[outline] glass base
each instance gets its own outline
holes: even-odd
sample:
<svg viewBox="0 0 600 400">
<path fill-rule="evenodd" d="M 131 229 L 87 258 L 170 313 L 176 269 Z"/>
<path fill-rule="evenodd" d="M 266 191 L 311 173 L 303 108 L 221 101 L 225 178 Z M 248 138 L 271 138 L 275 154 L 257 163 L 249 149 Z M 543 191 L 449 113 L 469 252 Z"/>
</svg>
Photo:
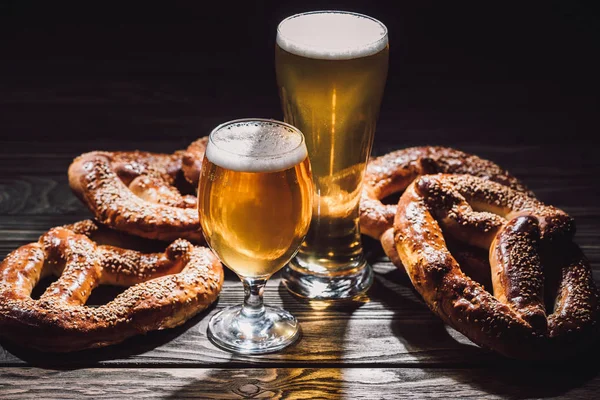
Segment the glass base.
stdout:
<svg viewBox="0 0 600 400">
<path fill-rule="evenodd" d="M 373 274 L 372 267 L 365 262 L 359 267 L 354 267 L 345 274 L 339 272 L 334 275 L 321 274 L 313 272 L 297 264 L 296 259 L 294 259 L 285 267 L 282 273 L 282 279 L 283 283 L 289 291 L 298 296 L 305 298 L 319 300 L 350 300 L 362 296 L 369 288 L 373 282 Z"/>
<path fill-rule="evenodd" d="M 264 314 L 254 317 L 248 317 L 242 313 L 242 305 L 222 309 L 210 319 L 208 326 L 208 338 L 216 345 L 222 349 L 241 354 L 260 354 L 274 352 L 282 349 L 295 342 L 300 336 L 300 328 L 298 322 L 293 315 L 286 311 L 276 307 L 264 306 Z"/>
</svg>

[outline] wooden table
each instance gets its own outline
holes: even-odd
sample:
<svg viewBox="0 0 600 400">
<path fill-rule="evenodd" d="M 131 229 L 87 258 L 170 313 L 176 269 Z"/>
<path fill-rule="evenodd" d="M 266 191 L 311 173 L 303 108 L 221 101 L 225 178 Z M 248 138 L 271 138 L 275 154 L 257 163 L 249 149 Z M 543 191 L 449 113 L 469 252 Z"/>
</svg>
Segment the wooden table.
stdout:
<svg viewBox="0 0 600 400">
<path fill-rule="evenodd" d="M 0 11 L 0 258 L 55 226 L 92 216 L 72 194 L 67 183 L 67 168 L 73 158 L 86 151 L 135 149 L 166 152 L 182 148 L 220 123 L 239 117 L 281 117 L 273 60 L 276 25 L 282 18 L 302 10 L 305 3 L 280 1 L 251 2 L 163 2 L 159 3 L 97 2 L 3 2 Z M 390 264 L 377 243 L 365 237 L 364 245 L 375 271 L 375 282 L 364 301 L 337 307 L 307 303 L 292 296 L 281 286 L 278 274 L 269 281 L 265 293 L 266 302 L 290 310 L 300 321 L 304 335 L 297 344 L 279 353 L 252 357 L 238 356 L 219 350 L 206 339 L 207 321 L 216 310 L 242 302 L 242 285 L 229 271 L 218 303 L 178 329 L 148 334 L 108 348 L 65 355 L 42 354 L 0 341 L 0 399 L 39 398 L 324 398 L 538 398 L 542 397 L 599 398 L 600 389 L 600 345 L 569 362 L 526 363 L 509 360 L 478 348 L 431 313 L 403 275 Z M 597 76 L 597 15 L 576 2 L 519 3 L 488 6 L 447 2 L 433 7 L 427 2 L 347 1 L 333 3 L 380 18 L 390 29 L 390 68 L 375 140 L 374 154 L 414 145 L 448 145 L 489 158 L 521 178 L 545 202 L 558 206 L 575 217 L 578 231 L 576 239 L 592 262 L 595 280 L 600 284 L 600 163 L 596 146 L 586 135 L 598 136 L 597 91 L 591 84 Z"/>
<path fill-rule="evenodd" d="M 94 398 L 130 397 L 273 398 L 289 397 L 298 398 L 502 397 L 515 398 L 544 397 L 596 397 L 600 387 L 598 347 L 567 363 L 527 363 L 508 360 L 479 348 L 435 317 L 411 288 L 410 282 L 388 262 L 377 243 L 365 237 L 365 247 L 376 272 L 375 281 L 365 301 L 339 306 L 305 302 L 290 295 L 282 285 L 277 273 L 268 283 L 264 296 L 267 303 L 283 307 L 296 315 L 302 326 L 303 336 L 298 343 L 280 353 L 251 357 L 234 355 L 216 348 L 207 339 L 206 330 L 208 318 L 220 308 L 236 304 L 242 300 L 242 285 L 229 270 L 219 300 L 213 307 L 179 328 L 133 338 L 122 344 L 102 349 L 63 355 L 52 355 L 35 352 L 3 342 L 0 354 L 0 398 L 11 399 L 38 397 L 74 398 L 86 396 Z M 576 239 L 592 262 L 596 281 L 600 281 L 600 194 L 597 177 L 600 172 L 600 161 L 589 146 L 557 144 L 523 145 L 476 144 L 469 138 L 448 137 L 447 132 L 405 132 L 401 140 L 393 137 L 392 126 L 382 122 L 374 153 L 380 154 L 394 148 L 421 143 L 453 143 L 459 148 L 491 159 L 505 166 L 527 183 L 541 199 L 564 209 L 576 218 L 578 229 Z M 74 156 L 99 147 L 99 142 L 89 139 L 62 143 L 13 141 L 0 143 L 0 257 L 24 244 L 35 240 L 50 227 L 89 217 L 89 213 L 71 193 L 67 183 L 66 169 Z M 184 146 L 183 141 L 148 141 L 143 143 L 123 140 L 101 142 L 103 149 L 127 149 L 140 147 L 146 150 L 169 151 Z"/>
</svg>

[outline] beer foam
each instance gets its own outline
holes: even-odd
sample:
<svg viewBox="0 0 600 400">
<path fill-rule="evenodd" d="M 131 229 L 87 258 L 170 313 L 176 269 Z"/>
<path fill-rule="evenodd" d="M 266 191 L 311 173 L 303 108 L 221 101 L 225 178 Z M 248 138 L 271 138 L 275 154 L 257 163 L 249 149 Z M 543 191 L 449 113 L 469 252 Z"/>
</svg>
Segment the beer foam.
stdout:
<svg viewBox="0 0 600 400">
<path fill-rule="evenodd" d="M 226 169 L 247 172 L 273 172 L 288 169 L 303 161 L 307 156 L 307 151 L 303 136 L 298 130 L 287 124 L 278 121 L 261 119 L 248 119 L 232 121 L 219 126 L 211 133 L 209 143 L 206 149 L 206 157 L 215 164 Z"/>
<path fill-rule="evenodd" d="M 380 22 L 370 17 L 360 14 L 337 11 L 318 11 L 294 15 L 284 20 L 279 24 L 277 36 L 277 44 L 285 51 L 301 56 L 318 59 L 340 60 L 358 58 L 376 54 L 387 46 L 388 41 L 387 28 Z"/>
</svg>

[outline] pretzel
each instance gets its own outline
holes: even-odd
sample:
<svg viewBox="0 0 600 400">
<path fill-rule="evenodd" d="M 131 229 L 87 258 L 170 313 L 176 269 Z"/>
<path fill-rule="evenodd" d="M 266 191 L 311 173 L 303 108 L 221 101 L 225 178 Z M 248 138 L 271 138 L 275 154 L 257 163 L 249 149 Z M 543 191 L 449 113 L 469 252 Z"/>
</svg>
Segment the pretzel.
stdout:
<svg viewBox="0 0 600 400">
<path fill-rule="evenodd" d="M 528 190 L 524 184 L 493 162 L 451 148 L 428 146 L 426 147 L 415 147 L 398 150 L 371 160 L 368 164 L 365 176 L 360 205 L 360 225 L 361 233 L 380 241 L 385 252 L 392 262 L 402 270 L 401 263 L 395 250 L 393 235 L 393 225 L 397 208 L 396 204 L 384 205 L 381 200 L 391 195 L 402 192 L 419 176 L 437 173 L 468 174 L 498 182 L 534 197 L 533 193 Z"/>
<path fill-rule="evenodd" d="M 182 163 L 182 169 L 186 180 L 195 187 L 197 187 L 202 166 L 202 162 L 208 141 L 208 137 L 203 137 L 190 144 L 183 154 Z"/>
<path fill-rule="evenodd" d="M 16 343 L 44 351 L 64 352 L 104 346 L 120 342 L 129 337 L 150 331 L 178 326 L 213 303 L 219 294 L 223 281 L 222 265 L 207 248 L 197 247 L 180 238 L 167 247 L 164 253 L 146 254 L 113 246 L 101 245 L 91 239 L 102 230 L 93 221 L 87 220 L 70 225 L 54 228 L 42 235 L 38 242 L 27 244 L 9 254 L 0 265 L 0 335 Z M 103 284 L 131 286 L 107 304 L 96 307 L 84 306 L 94 288 Z M 31 294 L 39 279 L 49 275 L 56 275 L 60 278 L 50 285 L 38 300 L 32 299 Z"/>
<path fill-rule="evenodd" d="M 525 358 L 565 357 L 585 347 L 598 338 L 599 301 L 589 262 L 572 241 L 575 229 L 573 220 L 561 210 L 545 205 L 533 198 L 495 182 L 467 175 L 438 174 L 420 177 L 409 186 L 400 199 L 394 225 L 394 237 L 396 250 L 414 286 L 431 309 L 446 322 L 477 344 L 491 349 L 510 357 Z M 445 235 L 489 251 L 493 295 L 465 274 L 447 247 L 442 230 Z"/>
<path fill-rule="evenodd" d="M 172 154 L 161 154 L 136 151 L 128 152 L 109 152 L 97 151 L 84 154 L 76 158 L 70 166 L 68 172 L 70 185 L 74 193 L 91 210 L 98 221 L 114 229 L 147 238 L 168 241 L 183 238 L 199 243 L 203 240 L 196 208 L 198 199 L 192 195 L 183 195 L 175 186 L 178 176 L 183 171 L 192 178 L 201 164 L 206 138 L 193 142 L 188 151 L 179 151 Z M 182 166 L 182 159 L 186 160 Z"/>
</svg>

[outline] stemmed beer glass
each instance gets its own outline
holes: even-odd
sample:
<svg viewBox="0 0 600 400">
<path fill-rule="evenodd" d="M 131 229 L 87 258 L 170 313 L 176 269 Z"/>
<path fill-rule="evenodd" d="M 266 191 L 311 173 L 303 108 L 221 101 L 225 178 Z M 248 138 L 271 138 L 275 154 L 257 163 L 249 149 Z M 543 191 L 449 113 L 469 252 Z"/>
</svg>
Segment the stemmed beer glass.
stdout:
<svg viewBox="0 0 600 400">
<path fill-rule="evenodd" d="M 282 309 L 264 305 L 262 296 L 265 284 L 271 275 L 283 267 L 296 253 L 308 230 L 312 212 L 312 177 L 304 137 L 298 129 L 284 122 L 262 119 L 239 119 L 219 125 L 210 134 L 199 181 L 198 206 L 201 225 L 208 244 L 226 266 L 237 274 L 243 282 L 245 295 L 243 304 L 221 310 L 209 320 L 208 337 L 218 346 L 237 353 L 254 354 L 276 351 L 294 342 L 300 334 L 298 322 L 290 313 Z"/>
</svg>

